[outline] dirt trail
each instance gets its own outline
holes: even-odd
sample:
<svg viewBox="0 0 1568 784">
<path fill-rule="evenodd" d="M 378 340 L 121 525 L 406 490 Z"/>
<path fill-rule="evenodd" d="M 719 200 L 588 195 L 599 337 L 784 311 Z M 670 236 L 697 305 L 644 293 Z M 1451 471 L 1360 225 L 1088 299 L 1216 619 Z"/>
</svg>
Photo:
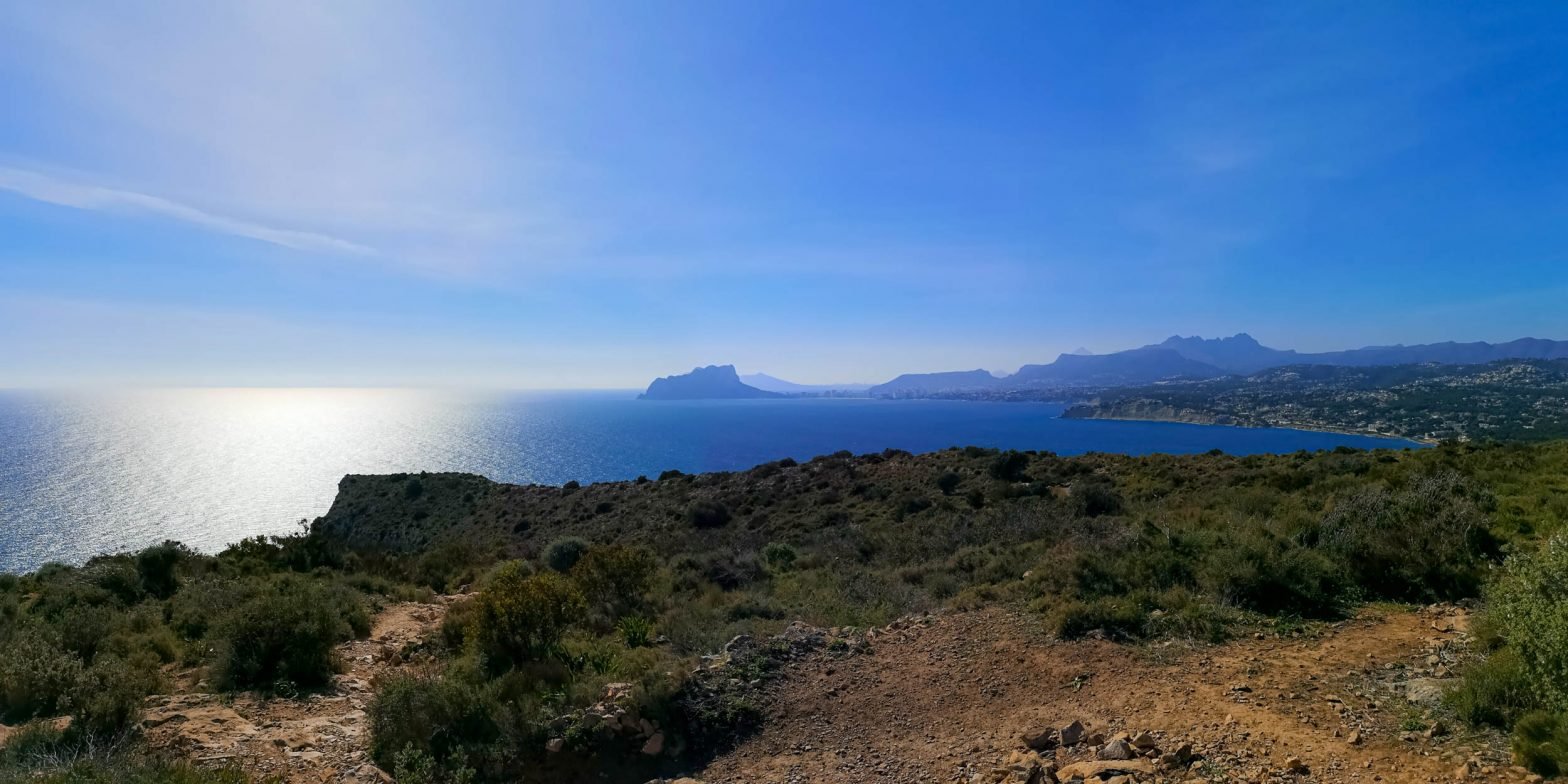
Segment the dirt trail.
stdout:
<svg viewBox="0 0 1568 784">
<path fill-rule="evenodd" d="M 143 724 L 152 747 L 177 751 L 202 763 L 234 765 L 264 776 L 279 776 L 291 784 L 384 784 L 391 779 L 369 761 L 365 709 L 376 681 L 400 669 L 417 665 L 404 661 L 404 654 L 438 629 L 447 607 L 460 597 L 440 597 L 436 603 L 402 603 L 391 605 L 376 616 L 370 637 L 339 645 L 338 652 L 345 664 L 345 672 L 334 678 L 331 690 L 297 699 L 265 698 L 248 693 L 230 697 L 201 691 L 194 671 L 182 675 L 186 686 L 176 694 L 148 698 Z"/>
<path fill-rule="evenodd" d="M 1043 638 L 1037 623 L 999 609 L 941 616 L 929 625 L 881 635 L 871 655 L 803 664 L 780 688 L 763 732 L 698 774 L 707 784 L 751 782 L 947 782 L 998 781 L 995 769 L 1023 746 L 1022 735 L 1080 720 L 1094 732 L 1152 732 L 1166 749 L 1190 741 L 1200 760 L 1144 780 L 1395 782 L 1471 780 L 1522 781 L 1525 773 L 1509 766 L 1500 738 L 1433 729 L 1429 705 L 1462 645 L 1465 614 L 1457 609 L 1367 612 L 1312 639 L 1250 639 L 1215 647 L 1172 645 L 1138 648 L 1098 641 L 1060 642 Z M 1086 745 L 1052 751 L 1062 762 L 1088 759 Z"/>
</svg>

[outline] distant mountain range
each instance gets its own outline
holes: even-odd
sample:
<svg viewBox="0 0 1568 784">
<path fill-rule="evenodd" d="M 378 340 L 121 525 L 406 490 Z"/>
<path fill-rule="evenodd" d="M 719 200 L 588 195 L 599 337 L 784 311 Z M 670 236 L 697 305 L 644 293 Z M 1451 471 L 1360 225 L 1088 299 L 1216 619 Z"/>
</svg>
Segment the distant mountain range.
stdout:
<svg viewBox="0 0 1568 784">
<path fill-rule="evenodd" d="M 921 397 L 958 393 L 1146 385 L 1171 380 L 1194 380 L 1253 374 L 1262 370 L 1293 365 L 1364 367 L 1421 364 L 1472 365 L 1512 359 L 1568 359 L 1568 341 L 1527 338 L 1496 344 L 1482 342 L 1379 346 L 1333 352 L 1307 353 L 1265 347 L 1245 332 L 1227 338 L 1171 337 L 1160 343 L 1107 354 L 1089 354 L 1082 349 L 1060 356 L 1052 363 L 1025 365 L 1012 375 L 998 376 L 984 370 L 903 374 L 888 382 L 872 386 L 797 384 L 760 373 L 739 377 L 732 366 L 709 366 L 685 375 L 657 379 L 642 397 L 652 399 L 775 397 L 783 395 L 863 392 L 873 397 Z"/>
<path fill-rule="evenodd" d="M 1014 375 L 998 377 L 985 371 L 946 372 L 902 375 L 888 383 L 870 388 L 869 394 L 876 397 L 904 397 L 992 390 L 1001 391 L 1046 388 L 1105 387 L 1147 384 L 1171 379 L 1202 379 L 1233 375 L 1246 375 L 1270 368 L 1292 365 L 1328 365 L 1358 367 L 1431 363 L 1460 365 L 1481 364 L 1504 359 L 1568 359 L 1568 342 L 1528 338 L 1498 344 L 1449 342 L 1410 346 L 1377 346 L 1337 352 L 1309 353 L 1265 347 L 1246 333 L 1224 338 L 1172 337 L 1160 343 L 1108 354 L 1064 354 L 1048 365 L 1025 365 Z"/>
<path fill-rule="evenodd" d="M 763 373 L 755 373 L 738 376 L 744 384 L 758 389 L 786 394 L 805 394 L 839 392 L 864 392 L 870 388 L 872 384 L 827 384 L 819 385 L 794 383 Z"/>
</svg>

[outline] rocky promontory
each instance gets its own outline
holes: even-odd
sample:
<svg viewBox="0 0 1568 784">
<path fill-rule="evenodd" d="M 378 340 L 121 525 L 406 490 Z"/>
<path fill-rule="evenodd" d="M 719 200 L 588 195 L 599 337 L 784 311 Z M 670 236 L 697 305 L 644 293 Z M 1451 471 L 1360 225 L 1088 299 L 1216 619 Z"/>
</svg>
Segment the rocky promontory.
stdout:
<svg viewBox="0 0 1568 784">
<path fill-rule="evenodd" d="M 711 365 L 697 368 L 686 374 L 657 378 L 638 399 L 655 400 L 742 399 L 784 397 L 780 393 L 763 390 L 741 382 L 733 365 Z"/>
</svg>

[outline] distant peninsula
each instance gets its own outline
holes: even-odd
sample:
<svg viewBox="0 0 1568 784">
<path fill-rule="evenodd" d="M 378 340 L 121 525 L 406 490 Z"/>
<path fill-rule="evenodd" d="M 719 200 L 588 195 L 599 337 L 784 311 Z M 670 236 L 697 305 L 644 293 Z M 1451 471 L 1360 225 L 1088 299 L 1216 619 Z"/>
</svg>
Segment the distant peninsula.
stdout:
<svg viewBox="0 0 1568 784">
<path fill-rule="evenodd" d="M 639 399 L 654 400 L 744 399 L 785 397 L 781 393 L 764 390 L 746 384 L 741 381 L 733 365 L 711 365 L 694 369 L 689 373 L 658 378 L 653 381 Z"/>
</svg>

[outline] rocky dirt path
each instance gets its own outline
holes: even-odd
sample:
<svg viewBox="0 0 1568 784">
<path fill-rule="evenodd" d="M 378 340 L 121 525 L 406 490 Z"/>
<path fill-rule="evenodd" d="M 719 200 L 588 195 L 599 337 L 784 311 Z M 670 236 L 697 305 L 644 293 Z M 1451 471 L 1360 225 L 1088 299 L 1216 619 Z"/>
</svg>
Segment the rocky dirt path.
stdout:
<svg viewBox="0 0 1568 784">
<path fill-rule="evenodd" d="M 1107 771 L 1109 781 L 1318 781 L 1329 782 L 1524 781 L 1531 777 L 1509 765 L 1502 738 L 1455 732 L 1431 708 L 1464 644 L 1465 613 L 1453 607 L 1367 612 L 1311 638 L 1248 639 L 1217 647 L 1169 645 L 1141 648 L 1096 641 L 1052 642 L 1038 633 L 1038 623 L 998 609 L 948 615 L 878 636 L 872 655 L 805 663 L 781 685 L 763 732 L 697 775 L 708 784 L 752 782 L 982 782 L 1043 780 L 1034 763 L 1062 766 L 1097 755 L 1092 742 L 1142 734 L 1152 757 L 1190 743 L 1194 757 L 1164 766 L 1143 762 L 1123 768 L 1150 767 L 1123 780 Z M 1029 755 L 1023 739 L 1081 720 L 1091 738 L 1064 749 L 1055 734 L 1038 745 L 1059 747 Z"/>
<path fill-rule="evenodd" d="M 263 776 L 279 777 L 290 784 L 383 784 L 392 780 L 369 761 L 365 710 L 377 680 L 416 663 L 404 660 L 409 652 L 438 629 L 449 604 L 463 597 L 451 596 L 429 603 L 402 603 L 390 605 L 376 616 L 370 637 L 338 646 L 346 668 L 327 692 L 294 699 L 266 698 L 250 693 L 230 697 L 203 691 L 201 684 L 193 683 L 176 694 L 152 697 L 147 701 L 143 723 L 149 743 L 155 748 L 171 750 L 203 763 L 233 765 Z M 186 682 L 194 680 L 194 673 L 187 673 Z"/>
</svg>

